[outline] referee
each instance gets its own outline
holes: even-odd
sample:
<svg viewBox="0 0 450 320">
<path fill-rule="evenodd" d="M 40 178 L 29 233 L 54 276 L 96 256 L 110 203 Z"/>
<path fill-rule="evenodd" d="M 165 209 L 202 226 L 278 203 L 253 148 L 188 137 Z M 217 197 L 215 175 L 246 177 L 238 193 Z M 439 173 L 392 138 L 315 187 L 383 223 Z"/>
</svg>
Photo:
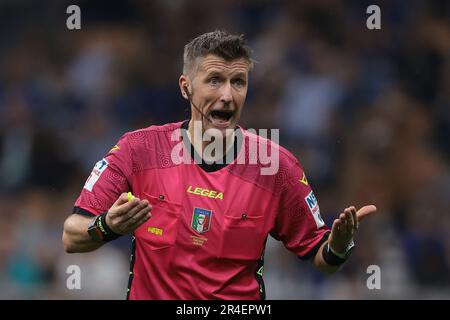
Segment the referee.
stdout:
<svg viewBox="0 0 450 320">
<path fill-rule="evenodd" d="M 265 292 L 263 278 L 264 249 L 269 234 L 301 259 L 310 260 L 315 267 L 326 273 L 336 272 L 347 259 L 354 245 L 353 238 L 361 220 L 366 216 L 376 212 L 376 206 L 370 205 L 357 210 L 352 206 L 345 208 L 329 229 L 321 218 L 319 206 L 301 165 L 290 152 L 269 140 L 249 132 L 238 125 L 248 89 L 248 76 L 252 66 L 251 50 L 243 36 L 215 31 L 198 36 L 185 46 L 183 73 L 179 79 L 180 94 L 191 104 L 191 118 L 185 121 L 146 128 L 124 134 L 118 142 L 95 166 L 75 203 L 73 213 L 65 221 L 62 239 L 65 250 L 69 253 L 93 251 L 125 234 L 132 234 L 132 252 L 127 299 L 265 299 Z M 255 151 L 264 148 L 272 150 L 272 155 L 277 155 L 278 170 L 272 174 L 262 174 L 265 165 L 260 161 L 252 162 Z M 211 145 L 218 142 L 221 147 L 212 153 L 206 152 Z M 204 139 L 208 132 L 213 132 L 215 139 Z"/>
</svg>

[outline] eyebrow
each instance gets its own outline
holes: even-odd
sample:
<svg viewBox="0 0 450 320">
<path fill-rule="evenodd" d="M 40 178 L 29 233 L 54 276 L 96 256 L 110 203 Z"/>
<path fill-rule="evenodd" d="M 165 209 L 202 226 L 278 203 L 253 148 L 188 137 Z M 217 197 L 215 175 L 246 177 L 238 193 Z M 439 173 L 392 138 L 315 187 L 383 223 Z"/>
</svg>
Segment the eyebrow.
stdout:
<svg viewBox="0 0 450 320">
<path fill-rule="evenodd" d="M 222 75 L 222 72 L 216 69 L 217 70 L 212 69 L 214 70 L 208 71 L 206 73 L 207 77 L 216 76 Z M 246 73 L 241 71 L 239 71 L 233 74 L 232 73 L 232 78 L 238 77 L 245 78 L 246 78 Z"/>
<path fill-rule="evenodd" d="M 207 76 L 220 75 L 222 72 L 218 70 L 211 70 L 206 72 Z"/>
<path fill-rule="evenodd" d="M 237 77 L 246 78 L 246 73 L 242 72 L 238 72 L 234 74 L 233 73 L 233 77 Z"/>
</svg>

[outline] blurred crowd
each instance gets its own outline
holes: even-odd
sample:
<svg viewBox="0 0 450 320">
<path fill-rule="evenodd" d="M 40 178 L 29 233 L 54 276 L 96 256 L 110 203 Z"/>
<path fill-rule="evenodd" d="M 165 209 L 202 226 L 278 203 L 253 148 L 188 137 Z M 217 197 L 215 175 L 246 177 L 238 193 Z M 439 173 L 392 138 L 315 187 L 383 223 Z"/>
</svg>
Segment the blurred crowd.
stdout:
<svg viewBox="0 0 450 320">
<path fill-rule="evenodd" d="M 380 212 L 362 223 L 353 255 L 342 271 L 332 276 L 324 276 L 286 250 L 280 243 L 270 238 L 266 252 L 265 280 L 268 299 L 404 299 L 450 298 L 450 1 L 376 1 L 381 10 L 381 30 L 368 30 L 366 25 L 368 1 L 313 0 L 309 1 L 230 0 L 210 1 L 165 0 L 93 1 L 3 1 L 0 7 L 0 299 L 125 299 L 131 244 L 128 237 L 116 241 L 93 253 L 71 255 L 64 253 L 61 241 L 63 224 L 95 163 L 102 158 L 124 132 L 155 124 L 180 121 L 189 117 L 189 107 L 179 94 L 178 79 L 181 72 L 183 45 L 199 34 L 217 29 L 245 34 L 254 50 L 255 65 L 241 124 L 247 128 L 280 128 L 281 143 L 298 157 L 318 198 L 322 215 L 329 225 L 345 206 L 376 204 Z M 66 7 L 77 3 L 81 9 L 81 30 L 68 30 Z M 69 290 L 66 286 L 69 265 L 81 266 L 81 290 Z M 381 272 L 381 289 L 369 290 L 367 267 L 377 265 Z"/>
</svg>

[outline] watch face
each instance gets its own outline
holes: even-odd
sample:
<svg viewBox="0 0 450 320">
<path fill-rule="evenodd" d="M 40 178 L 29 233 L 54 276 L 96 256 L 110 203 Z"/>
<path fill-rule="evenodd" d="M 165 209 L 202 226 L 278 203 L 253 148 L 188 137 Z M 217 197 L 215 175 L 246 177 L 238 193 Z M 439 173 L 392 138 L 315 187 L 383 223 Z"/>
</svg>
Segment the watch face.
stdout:
<svg viewBox="0 0 450 320">
<path fill-rule="evenodd" d="M 347 253 L 353 249 L 355 245 L 353 240 L 352 240 L 347 247 L 346 250 Z"/>
<path fill-rule="evenodd" d="M 350 255 L 355 245 L 353 241 L 353 239 L 350 244 L 347 247 L 345 251 L 345 258 L 347 259 Z"/>
</svg>

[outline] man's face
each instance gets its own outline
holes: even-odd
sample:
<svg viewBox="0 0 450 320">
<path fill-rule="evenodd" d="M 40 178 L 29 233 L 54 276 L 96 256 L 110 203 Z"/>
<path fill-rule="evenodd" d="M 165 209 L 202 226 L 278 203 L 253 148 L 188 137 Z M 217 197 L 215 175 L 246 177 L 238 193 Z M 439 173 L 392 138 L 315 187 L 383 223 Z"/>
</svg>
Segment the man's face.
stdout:
<svg viewBox="0 0 450 320">
<path fill-rule="evenodd" d="M 196 69 L 189 78 L 191 82 L 190 88 L 191 98 L 193 102 L 202 112 L 208 119 L 203 120 L 203 130 L 214 128 L 221 130 L 224 134 L 226 129 L 234 129 L 238 123 L 245 100 L 247 92 L 249 66 L 249 62 L 243 58 L 229 61 L 215 55 L 210 54 L 198 60 Z M 192 120 L 202 121 L 202 115 L 192 106 Z"/>
</svg>

